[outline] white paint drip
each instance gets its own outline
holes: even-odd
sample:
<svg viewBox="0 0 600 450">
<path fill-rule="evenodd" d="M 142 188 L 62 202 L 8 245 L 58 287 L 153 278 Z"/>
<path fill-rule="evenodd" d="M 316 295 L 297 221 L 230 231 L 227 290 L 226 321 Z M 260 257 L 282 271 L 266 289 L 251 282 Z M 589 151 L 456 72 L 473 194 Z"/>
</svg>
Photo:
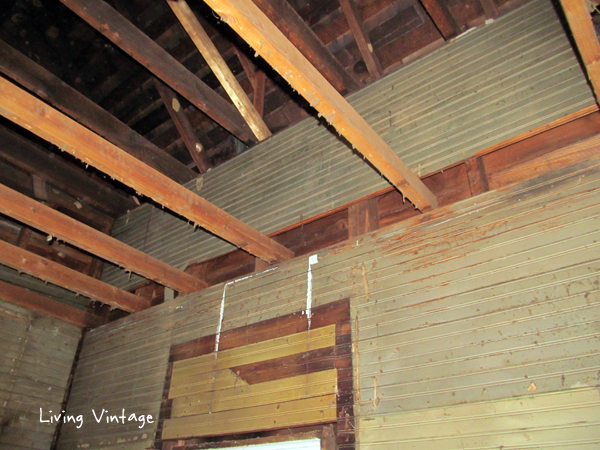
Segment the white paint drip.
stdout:
<svg viewBox="0 0 600 450">
<path fill-rule="evenodd" d="M 254 273 L 250 275 L 227 282 L 224 286 L 220 308 L 219 322 L 218 323 L 215 340 L 215 360 L 216 360 L 219 347 L 220 336 L 224 317 L 224 312 L 226 292 L 228 286 L 244 280 L 252 278 L 257 275 L 262 275 L 275 270 L 279 267 L 273 267 L 259 273 Z"/>
<path fill-rule="evenodd" d="M 308 321 L 308 329 L 310 330 L 311 326 L 312 302 L 312 281 L 313 277 L 311 269 L 313 265 L 318 263 L 318 256 L 319 255 L 315 254 L 310 256 L 308 261 L 307 284 L 306 314 Z"/>
</svg>

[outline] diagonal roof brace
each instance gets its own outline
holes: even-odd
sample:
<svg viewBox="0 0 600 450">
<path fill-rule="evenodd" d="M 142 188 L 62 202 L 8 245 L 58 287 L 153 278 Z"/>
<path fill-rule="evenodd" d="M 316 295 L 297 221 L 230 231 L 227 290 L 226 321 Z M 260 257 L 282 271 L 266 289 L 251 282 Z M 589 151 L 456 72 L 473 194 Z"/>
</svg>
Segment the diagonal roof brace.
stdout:
<svg viewBox="0 0 600 450">
<path fill-rule="evenodd" d="M 437 208 L 437 200 L 433 194 L 375 131 L 300 52 L 251 0 L 204 0 L 207 4 L 292 86 L 299 93 L 358 151 L 367 159 L 406 197 L 421 211 Z"/>
</svg>

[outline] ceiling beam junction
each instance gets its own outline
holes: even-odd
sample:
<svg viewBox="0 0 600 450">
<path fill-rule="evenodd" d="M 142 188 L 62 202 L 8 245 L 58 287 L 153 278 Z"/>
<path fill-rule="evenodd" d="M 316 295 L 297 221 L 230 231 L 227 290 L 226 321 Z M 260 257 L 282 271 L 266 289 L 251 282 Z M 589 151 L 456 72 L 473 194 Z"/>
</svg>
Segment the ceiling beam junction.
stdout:
<svg viewBox="0 0 600 450">
<path fill-rule="evenodd" d="M 358 151 L 406 197 L 421 211 L 437 207 L 437 201 L 434 195 L 375 131 L 301 53 L 251 0 L 204 0 L 208 5 L 288 82 L 299 93 Z"/>
<path fill-rule="evenodd" d="M 108 112 L 51 73 L 5 43 L 0 40 L 0 72 L 17 82 L 72 118 L 76 120 L 119 147 L 160 172 L 181 183 L 186 182 L 196 177 L 196 173 L 133 130 Z"/>
<path fill-rule="evenodd" d="M 213 120 L 245 143 L 255 143 L 256 139 L 246 123 L 235 107 L 207 85 L 133 24 L 102 0 L 60 0 L 66 6 L 159 78 Z"/>
<path fill-rule="evenodd" d="M 169 287 L 179 292 L 188 293 L 197 291 L 207 286 L 205 282 L 129 246 L 107 235 L 58 212 L 5 186 L 0 185 L 0 212 L 60 240 L 71 244 L 97 256 L 158 283 Z"/>
<path fill-rule="evenodd" d="M 0 114 L 29 130 L 121 182 L 130 186 L 139 193 L 147 196 L 164 206 L 210 232 L 262 259 L 271 264 L 293 258 L 293 252 L 155 170 L 151 168 L 109 142 L 7 80 L 0 79 Z"/>
<path fill-rule="evenodd" d="M 193 12 L 184 0 L 167 0 L 168 4 L 213 72 L 252 131 L 260 142 L 271 136 L 271 132 L 259 114 L 232 72 Z"/>
</svg>

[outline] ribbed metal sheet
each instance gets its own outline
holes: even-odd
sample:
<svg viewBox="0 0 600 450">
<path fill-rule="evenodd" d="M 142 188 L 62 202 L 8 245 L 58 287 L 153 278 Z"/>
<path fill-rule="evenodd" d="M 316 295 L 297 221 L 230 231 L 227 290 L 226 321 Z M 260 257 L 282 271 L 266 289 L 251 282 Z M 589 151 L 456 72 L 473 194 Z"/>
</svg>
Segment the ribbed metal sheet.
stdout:
<svg viewBox="0 0 600 450">
<path fill-rule="evenodd" d="M 61 410 L 67 384 L 70 374 L 81 331 L 78 327 L 46 318 L 38 318 L 33 314 L 23 309 L 0 302 L 0 394 L 0 421 L 2 425 L 0 433 L 0 448 L 13 450 L 36 449 L 50 449 L 56 424 L 40 423 L 40 408 L 42 408 L 46 420 L 50 410 L 55 413 Z"/>
<path fill-rule="evenodd" d="M 545 0 L 533 0 L 521 8 L 444 46 L 436 51 L 367 87 L 349 98 L 351 103 L 412 169 L 423 176 L 468 157 L 481 150 L 594 104 L 593 97 L 551 3 Z M 225 164 L 205 174 L 200 195 L 245 222 L 266 234 L 355 200 L 388 185 L 381 177 L 313 118 L 308 119 L 278 134 Z M 147 205 L 116 221 L 113 233 L 115 237 L 172 265 L 183 268 L 189 263 L 205 260 L 233 249 L 231 245 L 202 231 L 159 209 Z M 120 287 L 131 287 L 143 280 L 107 264 L 102 277 L 104 281 Z M 195 191 L 195 180 L 186 186 Z"/>
<path fill-rule="evenodd" d="M 590 449 L 599 442 L 597 397 L 600 350 L 597 344 L 600 316 L 600 161 L 558 172 L 499 193 L 490 192 L 400 224 L 320 252 L 317 263 L 311 266 L 313 306 L 317 306 L 345 298 L 351 298 L 354 349 L 355 401 L 360 448 L 461 448 L 451 431 L 479 427 L 462 443 L 468 448 L 524 448 L 523 441 L 507 430 L 524 429 L 534 447 Z M 306 309 L 308 258 L 296 258 L 273 270 L 190 294 L 91 331 L 86 337 L 71 396 L 70 411 L 85 414 L 95 407 L 158 415 L 171 345 Z M 152 445 L 155 429 L 92 423 L 81 431 L 68 424 L 58 448 L 114 448 L 143 449 Z M 419 425 L 428 431 L 422 440 L 413 440 L 401 430 Z M 559 447 L 551 443 L 560 433 Z M 220 325 L 221 303 L 224 307 Z"/>
</svg>

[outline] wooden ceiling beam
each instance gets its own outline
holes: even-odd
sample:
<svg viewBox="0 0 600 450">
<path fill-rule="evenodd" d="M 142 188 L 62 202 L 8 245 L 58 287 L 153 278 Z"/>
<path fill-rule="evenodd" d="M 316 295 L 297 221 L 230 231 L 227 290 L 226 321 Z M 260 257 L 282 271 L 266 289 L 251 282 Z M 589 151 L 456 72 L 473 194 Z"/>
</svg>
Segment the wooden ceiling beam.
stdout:
<svg viewBox="0 0 600 450">
<path fill-rule="evenodd" d="M 194 179 L 197 174 L 153 144 L 83 95 L 37 64 L 5 43 L 0 40 L 0 72 L 17 82 L 72 118 L 76 120 L 150 166 L 181 183 Z"/>
<path fill-rule="evenodd" d="M 443 0 L 419 0 L 432 20 L 434 24 L 446 41 L 460 34 L 461 33 L 461 29 L 445 4 Z"/>
<path fill-rule="evenodd" d="M 0 184 L 0 212 L 23 223 L 46 233 L 62 241 L 67 242 L 86 251 L 109 261 L 130 271 L 141 275 L 160 284 L 168 286 L 177 291 L 185 293 L 195 292 L 207 286 L 203 281 L 170 266 L 103 233 L 85 225 L 15 191 Z"/>
<path fill-rule="evenodd" d="M 354 0 L 340 0 L 341 9 L 346 19 L 357 44 L 362 57 L 373 80 L 380 78 L 382 73 L 382 69 L 378 59 L 374 53 L 374 50 L 370 40 L 368 32 L 364 26 L 364 24 Z"/>
<path fill-rule="evenodd" d="M 95 327 L 102 324 L 102 319 L 98 316 L 63 303 L 24 288 L 0 281 L 0 300 L 7 302 L 34 312 L 44 316 L 53 318 L 82 328 Z"/>
<path fill-rule="evenodd" d="M 561 4 L 581 58 L 585 66 L 588 77 L 593 88 L 597 103 L 600 102 L 600 46 L 585 0 L 561 0 Z"/>
<path fill-rule="evenodd" d="M 255 138 L 247 124 L 237 110 L 222 97 L 193 74 L 161 47 L 104 1 L 100 0 L 60 0 L 64 4 L 84 20 L 132 57 L 220 125 L 242 141 L 248 143 L 256 142 Z"/>
<path fill-rule="evenodd" d="M 140 193 L 149 197 L 206 230 L 270 263 L 276 263 L 293 257 L 293 252 L 190 191 L 141 162 L 83 126 L 6 80 L 0 78 L 0 114 L 29 130 L 121 182 L 128 185 Z"/>
<path fill-rule="evenodd" d="M 91 277 L 8 243 L 0 240 L 0 263 L 16 270 L 88 297 L 93 300 L 101 302 L 128 312 L 138 312 L 151 306 L 147 300 L 130 293 L 109 285 Z"/>
<path fill-rule="evenodd" d="M 298 50 L 251 0 L 204 0 L 208 5 L 245 40 L 259 54 L 300 94 L 358 151 L 421 211 L 437 207 L 437 201 L 432 193 L 375 131 Z"/>
<path fill-rule="evenodd" d="M 168 4 L 187 33 L 209 66 L 252 131 L 260 142 L 271 136 L 271 132 L 259 114 L 243 89 L 221 55 L 189 6 L 184 0 L 167 0 Z"/>
<path fill-rule="evenodd" d="M 137 205 L 132 198 L 119 195 L 116 191 L 86 175 L 77 166 L 69 164 L 61 159 L 45 151 L 33 142 L 21 136 L 17 133 L 5 127 L 0 125 L 0 158 L 1 158 L 81 200 L 85 201 L 113 216 L 123 215 L 128 210 L 135 209 Z"/>
<path fill-rule="evenodd" d="M 339 93 L 346 94 L 357 90 L 361 87 L 354 77 L 348 73 L 342 65 L 328 49 L 310 27 L 286 0 L 253 0 L 255 4 L 275 25 L 311 63 Z"/>
<path fill-rule="evenodd" d="M 163 102 L 191 157 L 199 171 L 201 175 L 211 168 L 211 164 L 204 147 L 197 136 L 175 92 L 157 78 L 154 78 L 155 85 Z"/>
</svg>

